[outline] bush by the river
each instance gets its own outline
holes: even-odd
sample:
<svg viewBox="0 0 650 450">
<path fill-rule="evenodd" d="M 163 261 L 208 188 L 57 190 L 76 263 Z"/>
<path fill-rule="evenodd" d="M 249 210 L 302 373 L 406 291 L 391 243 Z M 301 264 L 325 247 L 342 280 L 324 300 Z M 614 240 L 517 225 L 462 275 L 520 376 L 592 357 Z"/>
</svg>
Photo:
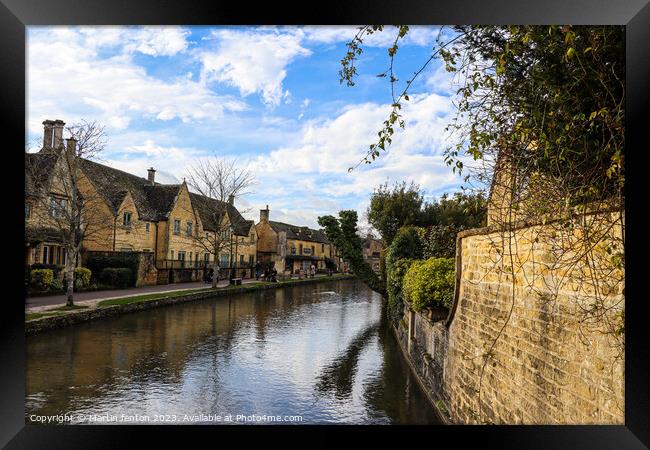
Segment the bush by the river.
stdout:
<svg viewBox="0 0 650 450">
<path fill-rule="evenodd" d="M 387 258 L 386 263 L 386 286 L 388 298 L 387 305 L 387 311 L 388 317 L 395 325 L 401 320 L 403 312 L 403 279 L 409 268 L 414 262 L 414 260 L 405 258 L 394 260 L 391 258 Z"/>
<path fill-rule="evenodd" d="M 131 282 L 132 276 L 132 270 L 129 268 L 116 268 L 108 267 L 103 269 L 100 275 L 100 279 L 103 284 L 112 286 L 120 288 L 125 288 L 129 286 Z"/>
<path fill-rule="evenodd" d="M 416 261 L 410 266 L 403 279 L 403 294 L 405 299 L 410 302 L 414 310 L 419 311 L 428 307 L 441 307 L 450 308 L 452 301 L 454 292 L 455 280 L 455 260 L 452 258 L 430 258 L 423 261 Z"/>
<path fill-rule="evenodd" d="M 466 227 L 452 224 L 446 225 L 434 225 L 427 228 L 424 234 L 423 243 L 423 257 L 426 259 L 434 257 L 439 258 L 451 258 L 455 257 L 456 245 L 456 240 L 458 232 L 462 231 Z"/>
<path fill-rule="evenodd" d="M 423 259 L 423 243 L 424 229 L 419 227 L 411 226 L 407 226 L 400 228 L 389 247 L 387 258 L 395 261 L 402 258 L 415 259 Z"/>
</svg>

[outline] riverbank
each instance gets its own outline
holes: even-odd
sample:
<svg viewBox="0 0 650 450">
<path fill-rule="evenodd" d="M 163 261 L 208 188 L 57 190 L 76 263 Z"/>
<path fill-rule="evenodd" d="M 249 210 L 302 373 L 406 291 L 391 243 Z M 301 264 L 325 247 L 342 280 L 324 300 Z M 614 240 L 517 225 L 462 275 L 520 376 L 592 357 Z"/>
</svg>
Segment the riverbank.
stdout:
<svg viewBox="0 0 650 450">
<path fill-rule="evenodd" d="M 138 311 L 190 301 L 269 289 L 276 289 L 282 287 L 355 278 L 354 275 L 338 274 L 330 277 L 320 277 L 307 279 L 279 281 L 275 283 L 267 282 L 259 282 L 246 284 L 239 286 L 232 286 L 216 289 L 211 288 L 182 290 L 176 291 L 131 296 L 102 300 L 90 305 L 79 306 L 72 308 L 61 307 L 40 312 L 26 314 L 25 333 L 29 335 L 52 329 L 61 328 L 85 322 L 92 321 Z"/>
</svg>

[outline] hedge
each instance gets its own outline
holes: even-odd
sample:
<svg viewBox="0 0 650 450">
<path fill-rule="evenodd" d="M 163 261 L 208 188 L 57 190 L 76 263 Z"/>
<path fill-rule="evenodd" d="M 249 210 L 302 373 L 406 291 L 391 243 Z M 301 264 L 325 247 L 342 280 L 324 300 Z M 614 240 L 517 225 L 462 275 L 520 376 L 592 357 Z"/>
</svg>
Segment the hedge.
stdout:
<svg viewBox="0 0 650 450">
<path fill-rule="evenodd" d="M 54 279 L 53 269 L 32 269 L 30 275 L 30 284 L 42 290 L 49 288 L 52 283 Z"/>
<path fill-rule="evenodd" d="M 455 284 L 455 262 L 454 258 L 430 258 L 426 260 L 414 262 L 408 270 L 403 281 L 403 290 L 404 298 L 410 302 L 414 310 L 419 311 L 428 307 L 442 307 L 449 308 L 452 302 Z"/>
<path fill-rule="evenodd" d="M 116 268 L 108 267 L 103 269 L 100 275 L 100 279 L 102 283 L 116 287 L 124 288 L 129 286 L 132 278 L 132 270 L 129 268 Z"/>
<path fill-rule="evenodd" d="M 129 268 L 131 272 L 131 277 L 128 283 L 131 286 L 135 286 L 139 265 L 139 260 L 137 252 L 117 252 L 112 254 L 96 253 L 98 254 L 89 253 L 86 259 L 85 264 L 86 267 L 92 271 L 90 272 L 101 279 L 102 272 L 106 268 Z"/>
</svg>

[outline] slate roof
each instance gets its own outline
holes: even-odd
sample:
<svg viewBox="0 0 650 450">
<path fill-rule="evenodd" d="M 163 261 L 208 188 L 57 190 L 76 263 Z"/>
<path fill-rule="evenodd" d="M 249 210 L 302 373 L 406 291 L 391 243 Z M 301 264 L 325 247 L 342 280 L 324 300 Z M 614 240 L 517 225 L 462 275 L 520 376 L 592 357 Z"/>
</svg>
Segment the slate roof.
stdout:
<svg viewBox="0 0 650 450">
<path fill-rule="evenodd" d="M 287 239 L 292 239 L 324 243 L 330 243 L 324 231 L 320 230 L 316 230 L 303 226 L 293 225 L 275 221 L 268 221 L 274 231 L 278 232 L 282 231 L 286 232 Z"/>
<path fill-rule="evenodd" d="M 25 193 L 28 195 L 33 195 L 37 190 L 37 183 L 46 181 L 53 172 L 56 162 L 58 158 L 58 154 L 52 153 L 25 153 Z"/>
<path fill-rule="evenodd" d="M 142 220 L 158 221 L 168 219 L 175 200 L 178 195 L 182 185 L 178 184 L 163 184 L 157 183 L 151 184 L 147 178 L 140 177 L 92 161 L 84 160 L 83 170 L 107 199 L 115 214 L 129 190 Z M 216 230 L 214 211 L 220 211 L 224 205 L 233 226 L 235 234 L 247 236 L 254 221 L 246 221 L 233 205 L 190 192 L 190 199 L 201 220 L 204 229 L 211 231 Z"/>
<path fill-rule="evenodd" d="M 175 200 L 180 191 L 182 184 L 163 184 L 157 183 L 151 184 L 147 178 L 140 177 L 93 161 L 83 159 L 81 168 L 107 202 L 113 213 L 116 214 L 127 193 L 130 192 L 141 220 L 154 221 L 167 220 Z M 25 189 L 27 195 L 36 191 L 34 185 L 35 180 L 46 180 L 54 167 L 59 154 L 50 152 L 25 153 L 26 177 Z M 214 220 L 211 213 L 218 200 L 212 199 L 190 192 L 191 203 L 198 212 L 205 229 L 210 230 L 215 230 Z M 224 204 L 237 235 L 247 235 L 255 222 L 244 219 L 234 206 L 224 202 L 219 202 Z"/>
<path fill-rule="evenodd" d="M 211 231 L 217 230 L 217 214 L 224 211 L 227 212 L 236 235 L 247 236 L 254 221 L 250 220 L 245 220 L 238 210 L 232 205 L 226 202 L 221 201 L 190 192 L 190 197 L 194 207 L 199 214 L 204 229 Z"/>
</svg>

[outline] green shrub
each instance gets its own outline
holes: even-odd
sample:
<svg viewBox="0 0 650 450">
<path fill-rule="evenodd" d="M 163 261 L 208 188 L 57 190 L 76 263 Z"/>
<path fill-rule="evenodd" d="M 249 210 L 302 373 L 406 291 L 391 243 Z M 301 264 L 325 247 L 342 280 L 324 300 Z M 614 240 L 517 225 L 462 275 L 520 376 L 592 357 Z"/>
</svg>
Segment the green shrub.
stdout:
<svg viewBox="0 0 650 450">
<path fill-rule="evenodd" d="M 457 233 L 466 228 L 452 224 L 450 225 L 435 225 L 427 228 L 423 240 L 423 258 L 455 258 L 456 242 Z"/>
<path fill-rule="evenodd" d="M 53 271 L 50 269 L 32 269 L 30 276 L 31 281 L 31 285 L 38 289 L 43 290 L 48 289 L 54 279 Z"/>
<path fill-rule="evenodd" d="M 91 252 L 88 255 L 84 264 L 91 272 L 101 280 L 101 274 L 105 268 L 129 268 L 131 271 L 131 278 L 129 281 L 129 286 L 135 286 L 139 265 L 139 258 L 137 252 L 121 252 L 107 253 L 99 252 L 95 253 Z"/>
<path fill-rule="evenodd" d="M 404 298 L 410 302 L 414 310 L 419 311 L 428 307 L 443 307 L 450 308 L 453 297 L 455 284 L 455 260 L 452 258 L 431 258 L 424 261 L 417 261 L 411 265 L 404 277 L 403 284 L 403 290 Z"/>
<path fill-rule="evenodd" d="M 399 259 L 395 261 L 387 258 L 386 267 L 387 278 L 386 283 L 386 288 L 388 296 L 387 309 L 388 318 L 395 324 L 399 323 L 402 317 L 403 311 L 403 293 L 402 289 L 403 283 L 403 279 L 409 268 L 415 261 L 411 259 Z"/>
<path fill-rule="evenodd" d="M 31 265 L 31 269 L 48 269 L 52 270 L 54 279 L 59 278 L 59 273 L 63 270 L 63 266 L 58 265 L 54 264 L 49 264 L 35 263 Z"/>
<path fill-rule="evenodd" d="M 387 257 L 395 261 L 402 258 L 415 259 L 423 259 L 423 243 L 424 229 L 412 226 L 401 227 L 397 233 L 389 248 Z"/>
<path fill-rule="evenodd" d="M 64 285 L 63 281 L 57 278 L 53 280 L 50 284 L 48 288 L 48 290 L 53 291 L 63 291 L 64 289 Z"/>
<path fill-rule="evenodd" d="M 79 267 L 74 269 L 75 286 L 78 287 L 87 287 L 90 283 L 92 273 L 90 269 L 83 267 Z"/>
<path fill-rule="evenodd" d="M 132 278 L 132 270 L 128 268 L 114 268 L 108 267 L 103 269 L 100 275 L 100 279 L 102 283 L 115 287 L 124 288 L 129 286 Z"/>
</svg>

